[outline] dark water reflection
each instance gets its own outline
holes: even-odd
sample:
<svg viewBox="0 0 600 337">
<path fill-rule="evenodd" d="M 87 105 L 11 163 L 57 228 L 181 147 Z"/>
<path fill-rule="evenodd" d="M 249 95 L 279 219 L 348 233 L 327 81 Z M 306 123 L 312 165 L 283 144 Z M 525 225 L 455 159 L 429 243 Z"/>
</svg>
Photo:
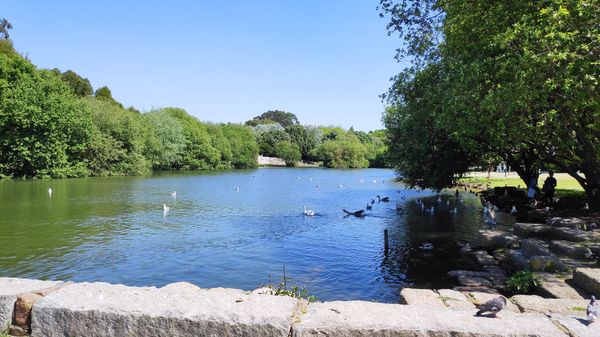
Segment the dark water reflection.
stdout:
<svg viewBox="0 0 600 337">
<path fill-rule="evenodd" d="M 446 271 L 465 263 L 456 254 L 455 241 L 468 239 L 477 229 L 482 215 L 473 195 L 461 194 L 463 202 L 459 204 L 452 193 L 442 195 L 441 203 L 428 191 L 406 190 L 401 184 L 393 182 L 392 170 L 259 169 L 202 174 L 164 174 L 141 178 L 104 178 L 40 181 L 0 181 L 0 276 L 43 278 L 80 281 L 102 281 L 132 285 L 162 285 L 178 281 L 188 281 L 203 287 L 230 287 L 251 289 L 279 278 L 284 264 L 293 283 L 304 285 L 322 300 L 355 299 L 397 302 L 399 291 L 406 286 L 437 286 L 446 284 Z M 391 203 L 376 203 L 364 218 L 345 217 L 341 209 L 358 210 L 378 194 L 390 197 Z M 419 198 L 436 207 L 434 214 L 424 213 L 415 201 Z M 384 250 L 383 229 L 389 229 L 390 245 L 387 254 Z M 318 216 L 309 217 L 302 215 L 303 205 L 318 212 Z M 418 249 L 423 242 L 433 243 L 434 250 Z M 162 203 L 171 206 L 169 214 L 163 217 Z M 177 198 L 173 199 L 167 192 L 177 190 Z M 47 196 L 49 186 L 53 189 L 52 197 Z M 449 213 L 456 205 L 459 214 Z M 401 213 L 396 210 L 396 203 L 403 207 Z"/>
</svg>

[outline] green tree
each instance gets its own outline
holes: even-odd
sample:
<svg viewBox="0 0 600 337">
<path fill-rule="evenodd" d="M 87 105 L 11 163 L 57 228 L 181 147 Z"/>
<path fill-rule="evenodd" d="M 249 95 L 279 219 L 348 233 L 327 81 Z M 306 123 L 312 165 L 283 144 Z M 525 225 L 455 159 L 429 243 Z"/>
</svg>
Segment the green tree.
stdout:
<svg viewBox="0 0 600 337">
<path fill-rule="evenodd" d="M 295 124 L 300 124 L 295 114 L 279 110 L 270 110 L 260 115 L 255 117 L 251 120 L 245 123 L 250 126 L 255 126 L 259 124 L 266 124 L 277 123 L 284 127 L 284 128 Z M 260 122 L 264 120 L 264 123 Z"/>
<path fill-rule="evenodd" d="M 311 153 L 322 141 L 322 133 L 317 127 L 306 126 L 298 124 L 294 124 L 287 127 L 285 129 L 290 138 L 291 142 L 295 144 L 299 147 L 301 154 L 302 160 L 313 160 Z"/>
<path fill-rule="evenodd" d="M 111 103 L 123 108 L 123 105 L 119 102 L 114 99 L 111 90 L 106 86 L 105 86 L 98 88 L 94 93 L 94 97 L 99 100 Z"/>
<path fill-rule="evenodd" d="M 259 151 L 261 155 L 268 156 L 276 156 L 275 146 L 278 142 L 285 141 L 290 141 L 290 136 L 286 133 L 284 128 L 279 124 L 260 124 L 252 129 L 256 137 L 257 142 L 259 146 Z"/>
<path fill-rule="evenodd" d="M 93 92 L 93 89 L 88 79 L 82 77 L 73 71 L 68 69 L 66 72 L 61 73 L 60 70 L 55 68 L 52 71 L 61 77 L 71 88 L 74 94 L 79 97 L 91 96 Z"/>
<path fill-rule="evenodd" d="M 182 126 L 179 120 L 173 117 L 167 112 L 163 110 L 154 110 L 144 115 L 150 129 L 146 150 L 146 156 L 151 162 L 154 168 L 163 169 L 167 169 L 173 167 L 177 162 L 181 162 L 184 152 L 186 144 L 186 139 L 184 135 Z"/>
<path fill-rule="evenodd" d="M 395 83 L 386 96 L 390 101 L 397 117 L 385 117 L 399 126 L 417 111 L 424 113 L 419 101 L 430 100 L 438 92 L 442 98 L 429 103 L 435 128 L 450 141 L 459 144 L 461 151 L 474 160 L 496 157 L 502 158 L 514 167 L 524 181 L 528 182 L 532 170 L 539 165 L 551 165 L 570 173 L 582 184 L 590 199 L 600 203 L 600 157 L 597 134 L 600 69 L 597 65 L 600 34 L 597 23 L 600 8 L 589 1 L 551 1 L 540 3 L 525 1 L 515 3 L 480 1 L 440 1 L 398 2 L 383 0 L 379 4 L 383 15 L 390 15 L 390 32 L 398 32 L 405 41 L 406 48 L 401 48 L 401 52 L 414 58 L 413 66 L 395 78 Z M 393 135 L 392 142 L 403 137 Z M 398 132 L 407 132 L 402 128 L 394 128 Z"/>
<path fill-rule="evenodd" d="M 319 160 L 323 162 L 326 167 L 335 168 L 363 168 L 368 167 L 368 161 L 365 157 L 366 153 L 366 148 L 355 135 L 350 133 L 349 134 L 343 133 L 345 134 L 338 134 L 335 140 L 327 139 L 319 146 L 313 150 L 313 155 Z"/>
<path fill-rule="evenodd" d="M 233 156 L 231 145 L 225 135 L 223 131 L 223 125 L 209 124 L 207 126 L 211 139 L 211 145 L 220 152 L 220 161 L 219 168 L 231 168 L 232 164 Z"/>
<path fill-rule="evenodd" d="M 297 144 L 293 144 L 292 142 L 288 141 L 281 141 L 275 144 L 275 151 L 276 157 L 283 159 L 288 167 L 292 167 L 296 166 L 296 163 L 301 159 L 301 155 L 300 150 Z"/>
<path fill-rule="evenodd" d="M 178 120 L 181 124 L 186 141 L 186 145 L 180 162 L 176 163 L 175 168 L 196 170 L 197 169 L 208 170 L 218 168 L 221 155 L 218 150 L 213 147 L 211 139 L 206 126 L 194 117 L 188 114 L 185 110 L 177 108 L 163 108 L 162 110 Z"/>
<path fill-rule="evenodd" d="M 65 177 L 84 176 L 88 173 L 83 158 L 90 135 L 91 122 L 83 112 L 81 106 L 64 83 L 51 72 L 37 69 L 28 61 L 14 53 L 0 53 L 0 175 L 31 178 L 38 177 Z"/>
<path fill-rule="evenodd" d="M 255 168 L 258 166 L 257 159 L 259 152 L 255 136 L 251 128 L 247 126 L 234 124 L 226 124 L 221 126 L 224 135 L 227 139 L 231 146 L 232 158 L 231 164 L 236 168 Z"/>
<path fill-rule="evenodd" d="M 109 102 L 91 97 L 80 98 L 92 119 L 97 130 L 94 134 L 87 158 L 93 175 L 105 176 L 116 175 L 139 175 L 148 173 L 151 167 L 151 163 L 145 156 L 149 129 L 151 129 L 142 116 Z"/>
</svg>

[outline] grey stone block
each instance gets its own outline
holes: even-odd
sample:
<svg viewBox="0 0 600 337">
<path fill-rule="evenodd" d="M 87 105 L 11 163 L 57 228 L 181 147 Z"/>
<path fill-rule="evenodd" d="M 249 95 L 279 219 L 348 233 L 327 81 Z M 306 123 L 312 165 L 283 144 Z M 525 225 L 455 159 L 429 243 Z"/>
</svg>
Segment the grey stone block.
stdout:
<svg viewBox="0 0 600 337">
<path fill-rule="evenodd" d="M 408 305 L 385 304 L 356 301 L 315 303 L 311 304 L 300 322 L 293 326 L 294 337 L 322 336 L 335 337 L 405 336 L 416 337 L 496 337 L 501 336 L 524 337 L 542 336 L 547 337 L 565 337 L 564 333 L 559 330 L 548 318 L 540 314 L 517 314 L 507 311 L 502 311 L 501 315 L 502 319 L 497 319 L 474 316 L 475 311 L 432 310 L 425 307 L 415 307 Z"/>
<path fill-rule="evenodd" d="M 202 289 L 188 283 L 174 283 L 159 289 L 152 287 L 142 287 L 138 288 L 102 283 L 82 283 L 67 286 L 48 295 L 34 305 L 32 320 L 32 336 L 40 337 L 77 336 L 222 336 L 288 336 L 291 328 L 292 317 L 298 301 L 289 297 L 250 293 L 235 289 Z"/>
<path fill-rule="evenodd" d="M 18 295 L 22 293 L 39 291 L 63 283 L 59 281 L 47 281 L 27 279 L 17 278 L 0 278 L 0 332 L 6 329 L 10 323 L 12 318 L 14 305 Z"/>
</svg>

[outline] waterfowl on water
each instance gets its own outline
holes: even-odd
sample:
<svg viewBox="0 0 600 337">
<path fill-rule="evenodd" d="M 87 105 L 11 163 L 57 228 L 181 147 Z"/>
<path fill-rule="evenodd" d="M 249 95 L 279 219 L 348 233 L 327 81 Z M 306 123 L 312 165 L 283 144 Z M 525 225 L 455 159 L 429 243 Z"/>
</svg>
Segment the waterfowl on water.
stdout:
<svg viewBox="0 0 600 337">
<path fill-rule="evenodd" d="M 449 212 L 453 214 L 457 214 L 458 212 L 457 207 L 455 207 L 455 208 L 449 211 Z"/>
<path fill-rule="evenodd" d="M 344 209 L 341 209 L 348 215 L 352 215 L 356 217 L 363 217 L 365 212 L 364 210 L 360 210 L 351 212 Z"/>
<path fill-rule="evenodd" d="M 166 216 L 170 210 L 170 206 L 169 208 L 166 204 L 163 204 L 163 215 Z"/>
<path fill-rule="evenodd" d="M 53 192 L 52 189 L 53 188 L 48 188 L 48 194 L 51 198 Z"/>
<path fill-rule="evenodd" d="M 422 243 L 419 247 L 420 249 L 425 250 L 433 250 L 434 247 L 432 243 L 426 242 L 424 243 Z"/>
<path fill-rule="evenodd" d="M 169 192 L 169 195 L 172 197 L 176 198 L 176 191 L 172 191 L 174 192 Z"/>
<path fill-rule="evenodd" d="M 372 205 L 371 205 L 368 203 L 367 202 L 366 209 L 368 210 L 372 210 Z"/>
<path fill-rule="evenodd" d="M 310 210 L 305 207 L 307 206 L 304 206 L 304 215 L 310 216 L 314 216 L 315 215 L 315 211 L 314 210 Z"/>
<path fill-rule="evenodd" d="M 378 198 L 378 201 L 383 202 L 389 202 L 389 197 L 385 197 L 381 198 L 380 195 L 375 196 Z"/>
</svg>

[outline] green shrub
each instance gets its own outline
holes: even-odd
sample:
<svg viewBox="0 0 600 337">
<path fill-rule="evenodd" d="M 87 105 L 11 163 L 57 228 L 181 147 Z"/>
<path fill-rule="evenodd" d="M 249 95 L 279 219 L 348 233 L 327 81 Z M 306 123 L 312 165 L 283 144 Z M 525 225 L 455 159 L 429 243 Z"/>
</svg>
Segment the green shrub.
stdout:
<svg viewBox="0 0 600 337">
<path fill-rule="evenodd" d="M 510 277 L 506 282 L 509 290 L 515 293 L 529 293 L 542 284 L 540 277 L 536 274 L 530 271 L 519 271 Z"/>
</svg>

